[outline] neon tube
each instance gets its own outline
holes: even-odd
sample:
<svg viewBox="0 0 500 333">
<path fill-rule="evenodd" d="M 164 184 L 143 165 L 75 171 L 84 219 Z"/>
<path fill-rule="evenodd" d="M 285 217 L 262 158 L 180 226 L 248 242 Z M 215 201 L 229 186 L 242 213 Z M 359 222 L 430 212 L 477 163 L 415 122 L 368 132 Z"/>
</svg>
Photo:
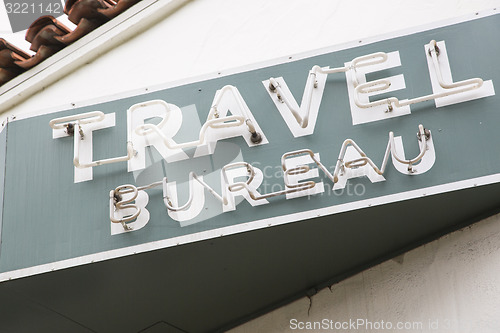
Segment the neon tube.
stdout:
<svg viewBox="0 0 500 333">
<path fill-rule="evenodd" d="M 358 145 L 351 139 L 347 139 L 342 143 L 341 149 L 336 165 L 334 173 L 334 183 L 338 183 L 338 176 L 341 171 L 345 168 L 349 168 L 354 169 L 368 164 L 375 170 L 377 174 L 382 175 L 384 172 L 387 164 L 390 148 L 391 143 L 389 142 L 386 149 L 383 160 L 382 167 L 379 169 L 370 158 L 368 158 Z M 347 148 L 350 144 L 362 157 L 351 161 L 344 162 L 344 159 Z"/>
<path fill-rule="evenodd" d="M 79 133 L 81 141 L 85 139 L 84 133 L 81 126 L 83 124 L 88 124 L 96 122 L 102 122 L 105 118 L 105 114 L 99 110 L 85 113 L 52 119 L 49 123 L 49 126 L 54 129 L 69 129 L 70 123 L 73 127 L 73 133 L 68 132 L 68 135 L 74 135 L 74 133 Z M 134 155 L 135 152 L 133 148 L 132 142 L 127 142 L 127 156 L 105 159 L 88 163 L 80 163 L 79 157 L 80 155 L 80 140 L 75 136 L 74 140 L 76 140 L 75 145 L 75 156 L 73 160 L 74 166 L 81 169 L 91 167 L 130 160 Z"/>
<path fill-rule="evenodd" d="M 167 179 L 168 178 L 164 177 L 162 182 L 163 186 L 163 198 L 165 206 L 171 211 L 177 211 L 184 210 L 190 207 L 192 203 L 194 190 L 194 184 L 193 180 L 195 180 L 199 183 L 213 195 L 217 199 L 224 205 L 227 205 L 227 198 L 221 196 L 216 192 L 207 184 L 197 176 L 194 172 L 190 172 L 189 177 L 189 197 L 187 201 L 184 205 L 176 207 L 173 206 L 168 196 L 167 183 Z"/>
<path fill-rule="evenodd" d="M 383 175 L 387 166 L 389 157 L 391 154 L 397 162 L 409 165 L 407 170 L 412 171 L 412 165 L 422 160 L 428 148 L 427 142 L 430 138 L 431 133 L 419 124 L 418 140 L 423 142 L 420 146 L 420 152 L 415 158 L 406 160 L 397 155 L 393 131 L 389 132 L 389 138 L 381 168 L 378 168 L 353 140 L 347 139 L 343 142 L 333 175 L 328 170 L 319 160 L 310 149 L 305 149 L 284 153 L 281 158 L 281 166 L 284 173 L 284 190 L 263 194 L 251 188 L 251 184 L 256 174 L 254 167 L 246 162 L 237 162 L 225 165 L 221 171 L 224 187 L 231 192 L 246 190 L 253 200 L 259 200 L 312 189 L 316 186 L 315 182 L 310 180 L 291 184 L 288 177 L 307 173 L 311 168 L 307 165 L 301 165 L 291 168 L 286 168 L 286 159 L 290 157 L 307 154 L 312 160 L 334 184 L 338 182 L 340 172 L 345 168 L 353 169 L 367 165 L 371 166 L 377 174 Z M 110 217 L 112 222 L 124 224 L 124 228 L 128 230 L 125 222 L 133 221 L 140 213 L 140 208 L 130 203 L 136 199 L 139 190 L 145 190 L 162 184 L 164 203 L 167 209 L 174 212 L 184 210 L 191 206 L 194 196 L 194 180 L 199 183 L 224 205 L 228 204 L 228 197 L 220 195 L 194 173 L 189 172 L 189 197 L 185 205 L 174 207 L 168 195 L 167 178 L 141 187 L 136 187 L 132 185 L 123 185 L 110 192 Z M 247 173 L 246 181 L 229 184 L 227 170 L 245 166 Z M 114 208 L 119 209 L 133 208 L 137 211 L 129 216 L 118 219 L 114 218 Z M 345 156 L 348 146 L 352 146 L 362 157 L 348 161 L 344 161 Z M 122 200 L 121 196 L 128 193 L 135 193 L 129 200 Z"/>
<path fill-rule="evenodd" d="M 427 151 L 427 142 L 430 136 L 430 132 L 426 132 L 422 125 L 421 124 L 417 127 L 419 128 L 419 132 L 418 134 L 419 140 L 423 140 L 423 144 L 421 148 L 420 147 L 420 152 L 418 156 L 413 159 L 407 160 L 401 159 L 397 154 L 395 150 L 394 137 L 394 133 L 391 131 L 389 134 L 389 143 L 391 147 L 391 153 L 394 158 L 399 162 L 404 164 L 408 164 L 410 166 L 415 163 L 416 163 L 421 160 L 424 156 L 426 151 Z"/>
<path fill-rule="evenodd" d="M 54 129 L 62 129 L 66 128 L 68 124 L 76 121 L 80 124 L 85 124 L 102 121 L 105 117 L 104 113 L 100 111 L 94 111 L 86 113 L 68 116 L 54 119 L 49 122 L 49 126 Z"/>
<path fill-rule="evenodd" d="M 235 192 L 244 189 L 249 193 L 250 197 L 254 200 L 259 200 L 291 193 L 297 192 L 314 188 L 316 184 L 314 181 L 308 181 L 301 183 L 292 185 L 285 183 L 285 187 L 288 189 L 269 193 L 265 194 L 261 194 L 257 192 L 252 190 L 249 185 L 255 174 L 253 167 L 247 162 L 237 162 L 235 163 L 229 164 L 223 167 L 222 171 L 224 178 L 227 188 L 231 192 Z M 245 166 L 249 174 L 249 177 L 246 182 L 239 182 L 229 185 L 227 185 L 229 182 L 226 174 L 226 170 L 237 167 L 242 167 L 240 166 Z M 309 167 L 305 166 L 300 166 L 300 167 L 291 169 L 285 172 L 293 171 L 293 174 L 301 174 L 309 171 Z"/>
<path fill-rule="evenodd" d="M 115 190 L 111 190 L 109 195 L 110 203 L 110 218 L 111 222 L 116 223 L 121 223 L 124 229 L 128 231 L 133 229 L 127 225 L 127 223 L 137 218 L 141 212 L 141 210 L 136 204 L 129 204 L 136 199 L 138 194 L 138 189 L 133 185 L 124 185 L 118 186 Z M 119 219 L 115 218 L 115 206 L 117 210 L 119 209 L 134 209 L 135 213 L 132 214 Z M 125 200 L 122 199 L 122 194 L 133 192 L 133 196 L 129 199 Z"/>
<path fill-rule="evenodd" d="M 300 126 L 303 128 L 307 127 L 309 118 L 313 92 L 314 88 L 317 88 L 317 84 L 316 79 L 317 73 L 324 74 L 329 74 L 345 72 L 351 69 L 356 70 L 356 68 L 373 65 L 385 62 L 388 58 L 386 53 L 380 52 L 358 57 L 352 60 L 350 66 L 338 67 L 337 68 L 321 67 L 317 65 L 313 66 L 309 73 L 306 85 L 309 89 L 307 92 L 305 104 L 305 113 L 302 117 L 300 110 L 302 106 L 298 109 L 295 108 L 290 101 L 275 78 L 270 78 L 269 90 L 273 93 L 277 94 L 279 100 L 286 105 Z M 355 79 L 355 85 L 357 85 L 357 79 Z"/>
<path fill-rule="evenodd" d="M 137 198 L 139 190 L 143 190 L 158 186 L 162 184 L 162 182 L 156 182 L 145 186 L 137 187 L 131 184 L 123 185 L 119 186 L 113 190 L 111 190 L 109 195 L 110 199 L 110 218 L 111 222 L 116 223 L 121 223 L 123 227 L 126 231 L 132 230 L 132 228 L 126 224 L 134 220 L 139 216 L 141 212 L 141 208 L 136 205 L 131 203 L 133 201 Z M 124 217 L 119 219 L 115 218 L 115 210 L 126 209 L 134 209 L 136 213 Z M 124 200 L 122 196 L 129 193 L 134 193 L 130 199 Z"/>
<path fill-rule="evenodd" d="M 144 136 L 153 132 L 157 135 L 161 137 L 167 148 L 172 149 L 178 149 L 194 147 L 204 144 L 206 140 L 206 131 L 209 127 L 216 129 L 234 127 L 240 126 L 246 124 L 248 130 L 252 135 L 252 141 L 255 143 L 259 143 L 258 136 L 260 139 L 260 135 L 256 132 L 253 124 L 246 112 L 243 103 L 240 98 L 235 87 L 230 85 L 225 85 L 218 93 L 215 103 L 211 108 L 207 120 L 203 125 L 200 131 L 198 140 L 178 144 L 173 142 L 172 138 L 167 137 L 160 129 L 166 122 L 170 111 L 168 104 L 163 101 L 152 101 L 136 105 L 131 108 L 130 113 L 136 108 L 155 103 L 162 103 L 167 111 L 165 118 L 157 125 L 151 124 L 145 124 L 138 126 L 135 130 L 136 134 Z M 227 92 L 232 93 L 239 106 L 240 110 L 243 115 L 233 115 L 220 118 L 218 113 L 217 106 L 223 95 Z"/>
<path fill-rule="evenodd" d="M 283 154 L 281 160 L 282 168 L 285 173 L 285 184 L 288 184 L 289 188 L 294 186 L 288 183 L 286 177 L 288 175 L 293 175 L 302 173 L 304 172 L 295 173 L 294 169 L 300 169 L 301 167 L 291 169 L 287 171 L 285 164 L 286 158 L 290 157 L 304 154 L 308 154 L 311 158 L 332 182 L 334 182 L 334 178 L 324 165 L 315 157 L 314 153 L 309 149 L 304 149 L 290 152 Z M 307 170 L 305 172 L 309 171 L 309 167 L 305 166 L 301 166 L 303 167 L 307 167 Z"/>
<path fill-rule="evenodd" d="M 97 161 L 93 161 L 89 163 L 80 163 L 79 157 L 80 155 L 80 140 L 77 138 L 74 139 L 77 140 L 75 147 L 75 156 L 73 161 L 74 166 L 81 169 L 86 168 L 107 164 L 115 163 L 130 160 L 134 156 L 135 152 L 131 141 L 127 141 L 127 155 L 120 157 L 111 158 L 99 160 Z M 76 130 L 80 130 L 80 125 L 76 122 L 75 127 Z"/>
<path fill-rule="evenodd" d="M 429 54 L 432 58 L 434 67 L 436 71 L 436 75 L 439 83 L 442 88 L 446 89 L 450 89 L 463 86 L 470 85 L 474 85 L 469 90 L 480 88 L 483 84 L 483 80 L 479 78 L 468 79 L 454 83 L 453 82 L 449 83 L 444 82 L 442 75 L 441 69 L 439 64 L 438 57 L 440 53 L 439 49 L 435 40 L 431 40 L 430 43 Z"/>
<path fill-rule="evenodd" d="M 345 168 L 353 169 L 369 164 L 378 175 L 383 175 L 387 166 L 389 157 L 391 155 L 400 163 L 408 165 L 408 171 L 412 171 L 412 165 L 420 161 L 424 157 L 427 150 L 428 149 L 427 142 L 430 138 L 430 132 L 423 127 L 423 125 L 419 124 L 419 130 L 418 135 L 419 141 L 423 140 L 423 144 L 421 145 L 419 154 L 415 158 L 406 160 L 398 156 L 395 149 L 394 136 L 393 131 L 389 132 L 389 138 L 382 164 L 380 169 L 376 166 L 372 160 L 366 156 L 366 155 L 354 141 L 350 139 L 345 140 L 342 145 L 336 165 L 334 173 L 334 183 L 338 183 L 338 174 Z M 361 158 L 345 162 L 344 159 L 347 148 L 350 144 L 361 156 Z"/>
<path fill-rule="evenodd" d="M 359 94 L 365 94 L 387 90 L 391 84 L 389 80 L 385 79 L 381 79 L 356 85 L 357 81 L 356 80 L 355 87 L 354 100 L 356 105 L 361 108 L 368 108 L 380 105 L 387 104 L 389 105 L 389 110 L 392 110 L 392 104 L 397 107 L 401 107 L 426 101 L 444 97 L 461 93 L 480 88 L 483 84 L 483 80 L 479 78 L 475 78 L 456 82 L 447 83 L 443 81 L 441 70 L 438 59 L 439 51 L 435 40 L 430 41 L 429 55 L 432 59 L 439 85 L 447 91 L 423 96 L 404 101 L 400 101 L 395 97 L 390 97 L 386 99 L 376 101 L 367 103 L 362 103 L 359 99 Z M 354 74 L 352 78 L 356 78 Z"/>
</svg>

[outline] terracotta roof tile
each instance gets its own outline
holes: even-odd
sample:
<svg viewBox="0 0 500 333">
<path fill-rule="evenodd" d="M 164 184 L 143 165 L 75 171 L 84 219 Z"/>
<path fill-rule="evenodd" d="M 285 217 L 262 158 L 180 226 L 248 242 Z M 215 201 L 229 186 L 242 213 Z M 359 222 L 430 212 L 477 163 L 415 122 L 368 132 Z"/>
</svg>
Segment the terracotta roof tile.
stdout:
<svg viewBox="0 0 500 333">
<path fill-rule="evenodd" d="M 82 18 L 75 29 L 71 32 L 65 35 L 61 36 L 55 36 L 54 38 L 58 40 L 67 45 L 72 43 L 95 29 L 101 25 L 98 22 L 84 18 Z"/>
<path fill-rule="evenodd" d="M 17 65 L 21 67 L 26 70 L 31 68 L 40 63 L 58 51 L 58 49 L 57 48 L 44 45 L 41 45 L 38 49 L 36 54 L 28 59 L 19 59 L 14 63 Z M 16 55 L 13 56 L 16 57 Z"/>
<path fill-rule="evenodd" d="M 30 55 L 1 38 L 0 39 L 0 86 L 7 82 L 24 71 L 24 69 L 16 64 L 16 60 L 23 59 L 29 59 Z"/>
<path fill-rule="evenodd" d="M 33 22 L 29 28 L 26 34 L 25 38 L 28 42 L 32 43 L 35 37 L 44 27 L 52 25 L 60 30 L 62 34 L 66 34 L 71 32 L 71 30 L 52 16 L 42 16 Z"/>
<path fill-rule="evenodd" d="M 129 8 L 136 3 L 140 1 L 141 0 L 120 0 L 119 2 L 107 8 L 103 9 L 98 9 L 98 12 L 102 14 L 108 18 L 111 19 L 115 17 L 122 12 Z"/>
<path fill-rule="evenodd" d="M 109 19 L 104 15 L 99 12 L 98 13 L 98 9 L 104 9 L 108 8 L 105 2 L 100 0 L 78 0 L 70 7 L 68 13 L 68 17 L 69 21 L 77 25 L 78 25 L 81 19 L 85 18 L 92 21 L 100 22 L 101 24 L 107 22 Z"/>
<path fill-rule="evenodd" d="M 58 21 L 54 17 L 50 16 L 44 16 L 35 21 L 28 29 L 26 35 L 25 39 L 32 44 L 30 48 L 33 51 L 37 51 L 41 45 L 48 45 L 58 47 L 62 49 L 65 45 L 60 41 L 54 38 L 56 36 L 62 36 L 67 34 L 71 32 L 71 30 Z"/>
<path fill-rule="evenodd" d="M 37 52 L 32 56 L 1 38 L 0 39 L 0 86 L 7 82 L 18 75 L 42 62 L 68 45 L 115 17 L 129 8 L 141 0 L 67 0 L 64 8 L 64 12 L 68 17 L 69 21 L 75 24 L 76 28 L 72 30 L 52 16 L 43 16 L 34 21 L 28 29 L 25 38 L 31 45 L 30 50 Z"/>
</svg>

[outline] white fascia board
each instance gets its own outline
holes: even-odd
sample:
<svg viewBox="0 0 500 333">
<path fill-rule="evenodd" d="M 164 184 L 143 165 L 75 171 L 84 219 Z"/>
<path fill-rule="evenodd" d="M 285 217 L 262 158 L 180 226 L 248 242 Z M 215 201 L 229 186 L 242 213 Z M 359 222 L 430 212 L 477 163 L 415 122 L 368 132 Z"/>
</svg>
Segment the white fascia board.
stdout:
<svg viewBox="0 0 500 333">
<path fill-rule="evenodd" d="M 142 0 L 128 10 L 63 49 L 34 67 L 0 87 L 0 113 L 7 111 L 32 95 L 83 65 L 143 31 L 174 12 L 190 0 Z"/>
</svg>

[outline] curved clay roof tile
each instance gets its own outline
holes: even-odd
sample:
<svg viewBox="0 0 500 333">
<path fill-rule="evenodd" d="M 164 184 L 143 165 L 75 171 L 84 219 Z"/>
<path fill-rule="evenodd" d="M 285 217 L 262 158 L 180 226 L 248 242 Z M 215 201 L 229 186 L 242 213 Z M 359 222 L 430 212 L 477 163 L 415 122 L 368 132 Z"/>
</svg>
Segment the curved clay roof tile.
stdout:
<svg viewBox="0 0 500 333">
<path fill-rule="evenodd" d="M 80 20 L 80 21 L 76 28 L 71 32 L 65 35 L 61 36 L 54 36 L 55 39 L 67 45 L 72 43 L 87 34 L 101 25 L 101 24 L 98 23 L 84 18 Z"/>
<path fill-rule="evenodd" d="M 2 68 L 0 68 L 0 85 L 2 85 L 18 75 L 18 73 L 13 72 L 9 70 Z"/>
<path fill-rule="evenodd" d="M 0 68 L 5 68 L 14 67 L 14 60 L 11 55 L 12 51 L 11 51 L 7 49 L 2 49 L 4 50 L 0 50 Z"/>
<path fill-rule="evenodd" d="M 107 8 L 102 1 L 96 0 L 79 0 L 70 8 L 68 15 L 68 19 L 73 23 L 77 25 L 83 17 L 90 20 L 102 21 L 103 23 L 109 20 L 106 16 L 98 12 L 98 9 L 103 9 Z"/>
<path fill-rule="evenodd" d="M 32 56 L 20 49 L 0 38 L 0 86 L 26 70 L 32 68 L 60 50 L 121 13 L 141 0 L 67 0 L 63 11 L 67 15 L 69 20 L 77 25 L 73 31 L 52 16 L 43 16 L 34 21 L 28 29 L 25 37 L 27 41 L 31 43 L 30 49 L 37 52 Z"/>
<path fill-rule="evenodd" d="M 17 54 L 22 57 L 27 58 L 31 57 L 30 56 L 29 54 L 18 48 L 12 44 L 7 42 L 5 39 L 1 38 L 0 39 L 0 50 L 7 49 Z"/>
<path fill-rule="evenodd" d="M 58 51 L 58 49 L 56 48 L 44 45 L 41 45 L 37 51 L 35 55 L 28 59 L 20 59 L 14 62 L 17 64 L 17 65 L 25 69 L 29 69 L 35 66 L 52 55 Z"/>
<path fill-rule="evenodd" d="M 26 33 L 25 40 L 31 43 L 40 30 L 49 25 L 52 25 L 58 28 L 64 34 L 70 33 L 72 29 L 70 29 L 52 16 L 48 15 L 49 16 L 43 16 L 39 18 L 32 23 L 28 29 Z"/>
<path fill-rule="evenodd" d="M 31 44 L 30 50 L 36 51 L 43 45 L 50 45 L 56 48 L 62 49 L 65 45 L 58 40 L 53 37 L 57 36 L 61 36 L 65 34 L 65 33 L 53 25 L 48 25 L 41 29 L 38 33 L 34 38 Z"/>
<path fill-rule="evenodd" d="M 111 19 L 115 17 L 129 8 L 133 5 L 140 1 L 141 0 L 120 0 L 119 2 L 112 6 L 105 9 L 98 9 L 98 12 L 104 15 L 108 18 Z"/>
<path fill-rule="evenodd" d="M 66 0 L 65 5 L 63 11 L 66 15 L 68 15 L 71 8 L 73 6 L 77 0 Z"/>
</svg>

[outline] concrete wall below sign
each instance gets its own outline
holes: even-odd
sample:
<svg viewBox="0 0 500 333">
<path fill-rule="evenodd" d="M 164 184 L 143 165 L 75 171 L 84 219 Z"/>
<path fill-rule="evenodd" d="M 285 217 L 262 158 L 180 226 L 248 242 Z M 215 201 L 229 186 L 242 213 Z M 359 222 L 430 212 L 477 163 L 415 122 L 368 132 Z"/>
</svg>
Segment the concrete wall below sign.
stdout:
<svg viewBox="0 0 500 333">
<path fill-rule="evenodd" d="M 468 332 L 495 333 L 500 331 L 500 319 L 498 313 L 500 303 L 500 215 L 496 215 L 468 227 L 455 232 L 360 273 L 328 288 L 321 290 L 309 298 L 305 297 L 231 330 L 230 333 L 271 332 L 332 332 L 339 331 L 346 332 L 391 331 L 388 326 L 392 325 L 392 331 L 404 332 Z M 308 325 L 314 328 L 314 322 L 319 322 L 316 329 L 307 330 Z M 334 329 L 343 323 L 347 329 Z M 397 329 L 398 322 L 402 325 L 403 329 Z M 382 329 L 375 330 L 378 324 Z"/>
</svg>

